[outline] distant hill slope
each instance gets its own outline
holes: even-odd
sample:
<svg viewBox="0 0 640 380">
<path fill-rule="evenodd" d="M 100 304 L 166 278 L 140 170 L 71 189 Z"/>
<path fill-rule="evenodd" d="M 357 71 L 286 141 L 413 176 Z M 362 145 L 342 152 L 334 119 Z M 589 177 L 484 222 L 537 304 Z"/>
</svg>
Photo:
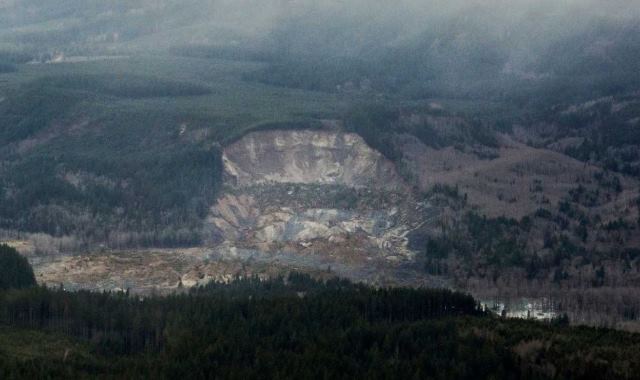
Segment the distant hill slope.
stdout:
<svg viewBox="0 0 640 380">
<path fill-rule="evenodd" d="M 443 285 L 469 290 L 488 299 L 535 298 L 572 313 L 572 321 L 620 326 L 637 323 L 640 307 L 635 296 L 640 282 L 639 154 L 640 37 L 637 5 L 632 2 L 545 2 L 546 7 L 529 7 L 527 2 L 495 2 L 407 1 L 373 4 L 367 0 L 318 2 L 224 1 L 61 1 L 15 0 L 0 4 L 0 227 L 3 240 L 20 241 L 34 263 L 40 283 L 107 289 L 133 287 L 146 292 L 156 286 L 165 290 L 230 278 L 239 273 L 270 276 L 295 268 L 341 275 L 382 285 Z M 336 138 L 314 140 L 308 130 Z M 358 144 L 341 144 L 336 136 L 347 136 Z M 587 300 L 575 296 L 588 287 Z"/>
<path fill-rule="evenodd" d="M 194 245 L 201 240 L 200 225 L 221 183 L 222 170 L 220 145 L 261 124 L 312 119 L 334 111 L 338 97 L 302 91 L 277 91 L 265 86 L 241 81 L 237 78 L 252 67 L 251 63 L 235 63 L 159 56 L 61 64 L 23 65 L 0 85 L 2 95 L 0 105 L 0 156 L 7 165 L 2 168 L 2 196 L 0 222 L 3 228 L 46 233 L 57 236 L 74 235 L 85 242 L 79 246 L 107 240 L 118 241 L 117 245 Z"/>
</svg>

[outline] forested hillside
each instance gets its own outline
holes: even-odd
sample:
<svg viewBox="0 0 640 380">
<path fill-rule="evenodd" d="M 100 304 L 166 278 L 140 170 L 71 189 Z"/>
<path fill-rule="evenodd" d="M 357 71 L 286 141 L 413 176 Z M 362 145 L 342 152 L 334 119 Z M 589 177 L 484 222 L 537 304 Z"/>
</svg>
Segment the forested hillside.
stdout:
<svg viewBox="0 0 640 380">
<path fill-rule="evenodd" d="M 174 296 L 140 298 L 126 294 L 69 293 L 61 289 L 7 290 L 0 292 L 0 372 L 4 378 L 107 378 L 138 377 L 171 378 L 186 376 L 197 378 L 299 378 L 320 377 L 343 378 L 449 378 L 453 379 L 502 378 L 592 378 L 609 379 L 634 378 L 637 371 L 639 336 L 607 330 L 566 327 L 563 318 L 548 324 L 500 319 L 484 313 L 470 296 L 441 290 L 374 289 L 340 280 L 318 282 L 305 275 L 292 273 L 288 277 L 264 281 L 256 279 L 237 279 L 228 285 L 214 284 Z"/>
<path fill-rule="evenodd" d="M 27 259 L 35 272 L 10 269 L 0 281 L 0 288 L 39 285 L 70 290 L 131 290 L 127 297 L 37 289 L 6 292 L 4 321 L 29 329 L 48 328 L 85 352 L 80 360 L 96 360 L 78 371 L 106 371 L 109 355 L 133 354 L 134 371 L 156 367 L 164 375 L 185 369 L 164 366 L 189 348 L 171 349 L 192 338 L 202 363 L 212 351 L 230 356 L 210 371 L 229 371 L 232 360 L 262 365 L 275 378 L 281 348 L 293 373 L 321 360 L 337 363 L 328 369 L 354 375 L 395 370 L 411 377 L 421 354 L 439 356 L 428 331 L 445 331 L 442 344 L 450 350 L 434 366 L 445 371 L 448 356 L 468 365 L 453 368 L 447 377 L 463 377 L 477 372 L 504 377 L 511 375 L 577 377 L 603 369 L 606 377 L 632 374 L 633 356 L 616 363 L 598 340 L 596 330 L 544 330 L 545 326 L 490 319 L 472 307 L 469 319 L 432 319 L 433 314 L 457 314 L 449 308 L 412 309 L 416 297 L 458 299 L 458 293 L 375 289 L 337 282 L 308 284 L 317 294 L 296 299 L 281 279 L 270 282 L 240 281 L 228 288 L 209 284 L 241 278 L 277 278 L 295 270 L 326 279 L 342 277 L 377 287 L 442 287 L 469 292 L 500 312 L 547 317 L 567 314 L 571 323 L 638 331 L 640 320 L 640 9 L 633 1 L 486 1 L 402 0 L 394 2 L 349 1 L 157 0 L 12 0 L 0 2 L 0 241 L 18 248 L 25 260 L 0 247 L 9 268 L 23 269 Z M 243 340 L 261 320 L 254 313 L 207 329 L 204 322 L 232 309 L 264 314 L 269 323 L 260 345 L 229 353 L 226 338 L 210 347 L 185 325 L 200 326 L 202 335 L 227 334 L 237 323 Z M 319 321 L 301 334 L 275 320 L 286 314 L 279 308 Z M 595 358 L 589 365 L 575 367 L 563 344 L 574 339 Z M 243 285 L 258 293 L 271 286 L 283 288 L 257 305 L 236 294 Z M 427 343 L 404 352 L 389 342 L 402 339 L 405 328 Z M 532 330 L 546 338 L 513 342 L 501 328 Z M 324 334 L 345 347 L 353 340 L 369 353 L 332 352 Z M 467 352 L 477 340 L 486 347 L 486 367 Z M 118 309 L 111 321 L 97 320 L 103 303 Z M 297 339 L 311 339 L 318 353 L 287 345 Z M 394 312 L 392 316 L 357 302 L 380 302 Z M 404 299 L 399 320 L 388 294 Z M 92 305 L 92 309 L 66 309 L 67 304 Z M 329 317 L 309 313 L 326 305 Z M 178 292 L 174 298 L 137 297 Z M 205 305 L 224 297 L 219 310 Z M 384 368 L 372 369 L 382 355 Z M 334 372 L 309 374 L 334 378 Z M 177 317 L 181 307 L 192 315 Z M 551 342 L 554 333 L 568 338 Z M 333 299 L 342 295 L 345 309 Z"/>
<path fill-rule="evenodd" d="M 9 289 L 16 289 L 32 287 L 36 285 L 36 283 L 32 269 L 27 260 L 23 257 L 14 249 L 6 245 L 0 245 L 0 273 L 2 274 L 0 277 L 0 289 L 4 290 Z"/>
<path fill-rule="evenodd" d="M 193 246 L 207 240 L 199 227 L 221 184 L 220 147 L 260 124 L 276 122 L 306 122 L 319 119 L 343 119 L 346 126 L 390 158 L 400 160 L 403 147 L 390 141 L 395 136 L 408 132 L 430 147 L 499 146 L 494 133 L 513 131 L 514 126 L 526 128 L 525 143 L 548 146 L 571 138 L 572 144 L 562 144 L 563 153 L 616 172 L 637 176 L 634 142 L 640 49 L 634 7 L 616 4 L 605 17 L 576 4 L 564 7 L 546 3 L 549 12 L 538 12 L 527 6 L 515 6 L 490 15 L 488 6 L 456 7 L 434 2 L 435 13 L 406 1 L 393 6 L 377 5 L 369 11 L 389 15 L 374 22 L 361 15 L 359 2 L 322 7 L 303 2 L 286 10 L 275 4 L 192 1 L 186 7 L 174 1 L 96 2 L 65 1 L 54 4 L 27 0 L 5 3 L 0 21 L 0 114 L 3 172 L 0 224 L 4 229 L 45 233 L 56 237 L 73 236 L 77 248 L 107 241 L 109 246 Z M 412 125 L 399 121 L 398 112 L 410 117 L 417 105 L 441 108 L 453 119 L 451 131 L 436 131 L 432 124 Z M 583 16 L 570 27 L 558 27 L 559 21 L 574 20 L 576 14 Z M 489 158 L 496 153 L 483 148 L 482 157 Z M 525 43 L 536 28 L 541 36 Z"/>
</svg>

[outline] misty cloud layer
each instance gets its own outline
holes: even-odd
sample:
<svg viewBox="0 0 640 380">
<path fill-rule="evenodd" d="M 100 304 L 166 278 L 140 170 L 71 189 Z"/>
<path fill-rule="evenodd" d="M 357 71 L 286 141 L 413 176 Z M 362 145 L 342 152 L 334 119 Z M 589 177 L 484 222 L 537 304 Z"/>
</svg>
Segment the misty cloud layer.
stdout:
<svg viewBox="0 0 640 380">
<path fill-rule="evenodd" d="M 485 85 L 478 80 L 495 80 L 504 76 L 529 80 L 543 79 L 552 76 L 613 72 L 623 79 L 638 69 L 640 48 L 640 2 L 626 0 L 402 0 L 391 2 L 384 0 L 190 0 L 186 1 L 170 0 L 0 0 L 0 55 L 18 52 L 26 57 L 60 51 L 68 55 L 162 53 L 212 48 L 234 49 L 230 57 L 258 57 L 271 63 L 271 71 L 264 73 L 259 80 L 276 83 L 293 68 L 298 68 L 301 79 L 287 85 L 329 90 L 345 80 L 372 80 L 378 87 L 394 91 L 414 86 L 413 92 L 424 95 L 423 87 L 433 87 L 433 80 L 454 88 Z M 315 72 L 322 72 L 323 78 L 308 80 Z M 200 51 L 205 57 L 213 54 Z"/>
<path fill-rule="evenodd" d="M 392 2 L 379 0 L 189 0 L 185 1 L 167 0 L 100 1 L 96 0 L 1 0 L 0 28 L 5 36 L 36 33 L 47 21 L 60 31 L 82 25 L 104 31 L 109 30 L 126 29 L 127 24 L 140 24 L 139 33 L 159 32 L 183 28 L 195 32 L 207 30 L 212 33 L 222 29 L 233 30 L 240 37 L 263 38 L 287 24 L 295 24 L 302 31 L 337 29 L 333 32 L 348 36 L 348 42 L 355 43 L 376 40 L 390 44 L 415 37 L 427 30 L 440 29 L 454 29 L 460 26 L 474 26 L 488 35 L 506 40 L 528 37 L 535 44 L 538 40 L 578 31 L 599 22 L 627 23 L 640 19 L 640 2 L 626 0 L 540 0 L 401 0 Z M 216 35 L 208 35 L 211 42 L 216 40 Z M 184 35 L 185 43 L 191 39 Z"/>
</svg>

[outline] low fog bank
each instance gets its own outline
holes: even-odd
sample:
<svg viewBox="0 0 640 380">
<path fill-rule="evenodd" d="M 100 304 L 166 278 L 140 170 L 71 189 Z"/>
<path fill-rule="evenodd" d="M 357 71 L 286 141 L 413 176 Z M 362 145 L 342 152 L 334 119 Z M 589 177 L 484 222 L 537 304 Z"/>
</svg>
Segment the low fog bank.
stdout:
<svg viewBox="0 0 640 380">
<path fill-rule="evenodd" d="M 163 34 L 165 43 L 132 44 L 139 48 L 154 49 L 164 46 L 167 39 L 174 43 L 237 43 L 237 39 L 290 39 L 294 42 L 301 35 L 313 34 L 318 45 L 305 45 L 304 49 L 317 51 L 319 47 L 343 54 L 355 53 L 373 46 L 392 46 L 416 38 L 429 31 L 463 34 L 470 30 L 514 49 L 522 45 L 537 46 L 567 35 L 583 31 L 602 23 L 620 25 L 635 22 L 640 18 L 640 4 L 632 1 L 572 0 L 559 1 L 545 0 L 453 0 L 403 0 L 392 2 L 376 0 L 332 0 L 319 2 L 310 0 L 137 0 L 128 1 L 116 0 L 2 0 L 0 4 L 0 37 L 5 45 L 26 46 L 33 45 L 70 46 L 91 48 L 100 45 L 125 44 L 155 34 Z M 80 32 L 76 37 L 71 32 Z"/>
<path fill-rule="evenodd" d="M 595 79 L 627 90 L 635 85 L 640 64 L 640 2 L 620 0 L 541 0 L 454 0 L 403 0 L 392 2 L 377 0 L 332 0 L 319 2 L 310 0 L 107 0 L 0 0 L 0 61 L 20 62 L 57 53 L 72 55 L 126 55 L 167 53 L 205 58 L 218 58 L 265 61 L 269 67 L 248 78 L 273 84 L 327 91 L 333 91 L 346 83 L 366 83 L 365 87 L 388 93 L 399 93 L 411 97 L 427 97 L 435 93 L 460 95 L 484 92 L 503 93 L 525 81 L 547 82 L 566 77 L 581 77 L 573 86 L 583 86 Z"/>
</svg>

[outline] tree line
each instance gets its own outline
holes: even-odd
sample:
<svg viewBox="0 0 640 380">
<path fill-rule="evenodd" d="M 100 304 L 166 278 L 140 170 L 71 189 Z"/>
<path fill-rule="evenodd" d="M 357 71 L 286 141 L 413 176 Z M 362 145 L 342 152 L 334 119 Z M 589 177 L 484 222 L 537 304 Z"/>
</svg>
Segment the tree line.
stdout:
<svg viewBox="0 0 640 380">
<path fill-rule="evenodd" d="M 493 378 L 515 379 L 576 378 L 633 378 L 640 368 L 640 335 L 588 328 L 572 328 L 529 321 L 511 321 L 485 314 L 471 296 L 449 290 L 435 289 L 374 288 L 339 279 L 317 280 L 305 274 L 291 273 L 267 280 L 239 277 L 230 283 L 216 283 L 167 296 L 138 297 L 127 292 L 109 293 L 76 292 L 17 284 L 0 291 L 0 374 L 3 379 L 38 378 L 223 378 L 227 379 L 290 378 L 363 378 L 470 379 Z M 15 250 L 5 247 L 4 251 L 16 257 Z M 0 271 L 5 272 L 12 266 L 3 264 Z"/>
</svg>

